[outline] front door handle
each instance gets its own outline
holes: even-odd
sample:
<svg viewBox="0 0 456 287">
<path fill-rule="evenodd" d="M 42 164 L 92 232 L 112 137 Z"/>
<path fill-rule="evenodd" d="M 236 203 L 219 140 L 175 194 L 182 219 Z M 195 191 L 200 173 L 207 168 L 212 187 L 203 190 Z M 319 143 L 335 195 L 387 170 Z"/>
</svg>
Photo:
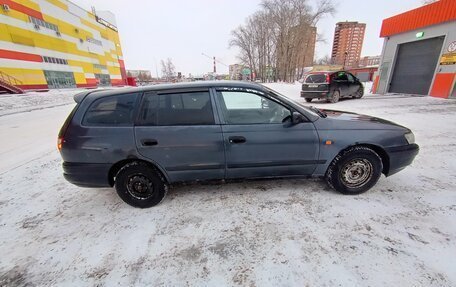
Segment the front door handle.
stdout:
<svg viewBox="0 0 456 287">
<path fill-rule="evenodd" d="M 229 142 L 235 144 L 241 143 L 245 143 L 246 142 L 246 138 L 242 136 L 230 136 L 229 138 Z"/>
<path fill-rule="evenodd" d="M 154 146 L 158 144 L 158 141 L 155 139 L 143 139 L 142 141 L 141 139 L 141 144 L 144 146 Z"/>
</svg>

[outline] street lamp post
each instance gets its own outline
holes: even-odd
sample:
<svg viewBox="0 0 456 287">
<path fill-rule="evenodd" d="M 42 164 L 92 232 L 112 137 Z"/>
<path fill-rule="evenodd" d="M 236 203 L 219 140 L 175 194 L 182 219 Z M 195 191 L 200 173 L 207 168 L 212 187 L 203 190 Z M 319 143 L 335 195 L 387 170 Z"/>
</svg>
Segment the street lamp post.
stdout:
<svg viewBox="0 0 456 287">
<path fill-rule="evenodd" d="M 346 50 L 344 53 L 344 59 L 343 70 L 347 69 L 346 68 L 346 62 L 348 53 Z"/>
</svg>

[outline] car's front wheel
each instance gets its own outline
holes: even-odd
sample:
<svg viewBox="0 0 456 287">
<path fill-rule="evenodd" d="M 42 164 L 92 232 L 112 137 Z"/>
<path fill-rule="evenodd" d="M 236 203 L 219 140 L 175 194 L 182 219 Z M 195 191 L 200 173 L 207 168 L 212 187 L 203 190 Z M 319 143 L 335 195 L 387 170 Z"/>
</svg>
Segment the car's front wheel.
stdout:
<svg viewBox="0 0 456 287">
<path fill-rule="evenodd" d="M 330 186 L 343 194 L 353 195 L 363 193 L 371 188 L 376 184 L 380 177 L 383 169 L 382 161 L 379 155 L 373 150 L 364 146 L 355 146 L 348 149 L 337 156 L 330 165 L 326 174 L 326 180 Z"/>
<path fill-rule="evenodd" d="M 364 90 L 361 86 L 353 96 L 353 98 L 358 99 L 362 98 L 364 94 Z"/>
<path fill-rule="evenodd" d="M 132 206 L 142 208 L 146 208 L 154 206 L 160 203 L 166 195 L 168 188 L 166 181 L 158 170 L 142 162 L 133 162 L 127 164 L 120 169 L 115 178 L 115 187 L 118 194 L 123 201 Z"/>
<path fill-rule="evenodd" d="M 312 101 L 312 98 L 305 98 L 305 101 L 309 103 Z"/>
</svg>

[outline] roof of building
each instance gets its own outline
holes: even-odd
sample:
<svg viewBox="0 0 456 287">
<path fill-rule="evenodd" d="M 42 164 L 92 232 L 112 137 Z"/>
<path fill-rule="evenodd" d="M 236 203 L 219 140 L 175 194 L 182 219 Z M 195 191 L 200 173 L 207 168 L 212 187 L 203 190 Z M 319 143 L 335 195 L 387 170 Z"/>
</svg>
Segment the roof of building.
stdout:
<svg viewBox="0 0 456 287">
<path fill-rule="evenodd" d="M 383 20 L 380 37 L 386 37 L 405 32 L 414 30 L 433 25 L 456 20 L 456 0 L 441 0 L 435 2 Z"/>
</svg>

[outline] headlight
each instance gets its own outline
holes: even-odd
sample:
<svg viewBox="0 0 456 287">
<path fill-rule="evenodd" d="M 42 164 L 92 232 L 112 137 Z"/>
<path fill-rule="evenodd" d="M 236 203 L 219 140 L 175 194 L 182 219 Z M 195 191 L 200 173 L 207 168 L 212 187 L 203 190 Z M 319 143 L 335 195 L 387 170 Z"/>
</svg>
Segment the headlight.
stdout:
<svg viewBox="0 0 456 287">
<path fill-rule="evenodd" d="M 409 145 L 410 144 L 414 144 L 415 142 L 415 137 L 413 133 L 411 132 L 409 132 L 404 135 Z"/>
</svg>

